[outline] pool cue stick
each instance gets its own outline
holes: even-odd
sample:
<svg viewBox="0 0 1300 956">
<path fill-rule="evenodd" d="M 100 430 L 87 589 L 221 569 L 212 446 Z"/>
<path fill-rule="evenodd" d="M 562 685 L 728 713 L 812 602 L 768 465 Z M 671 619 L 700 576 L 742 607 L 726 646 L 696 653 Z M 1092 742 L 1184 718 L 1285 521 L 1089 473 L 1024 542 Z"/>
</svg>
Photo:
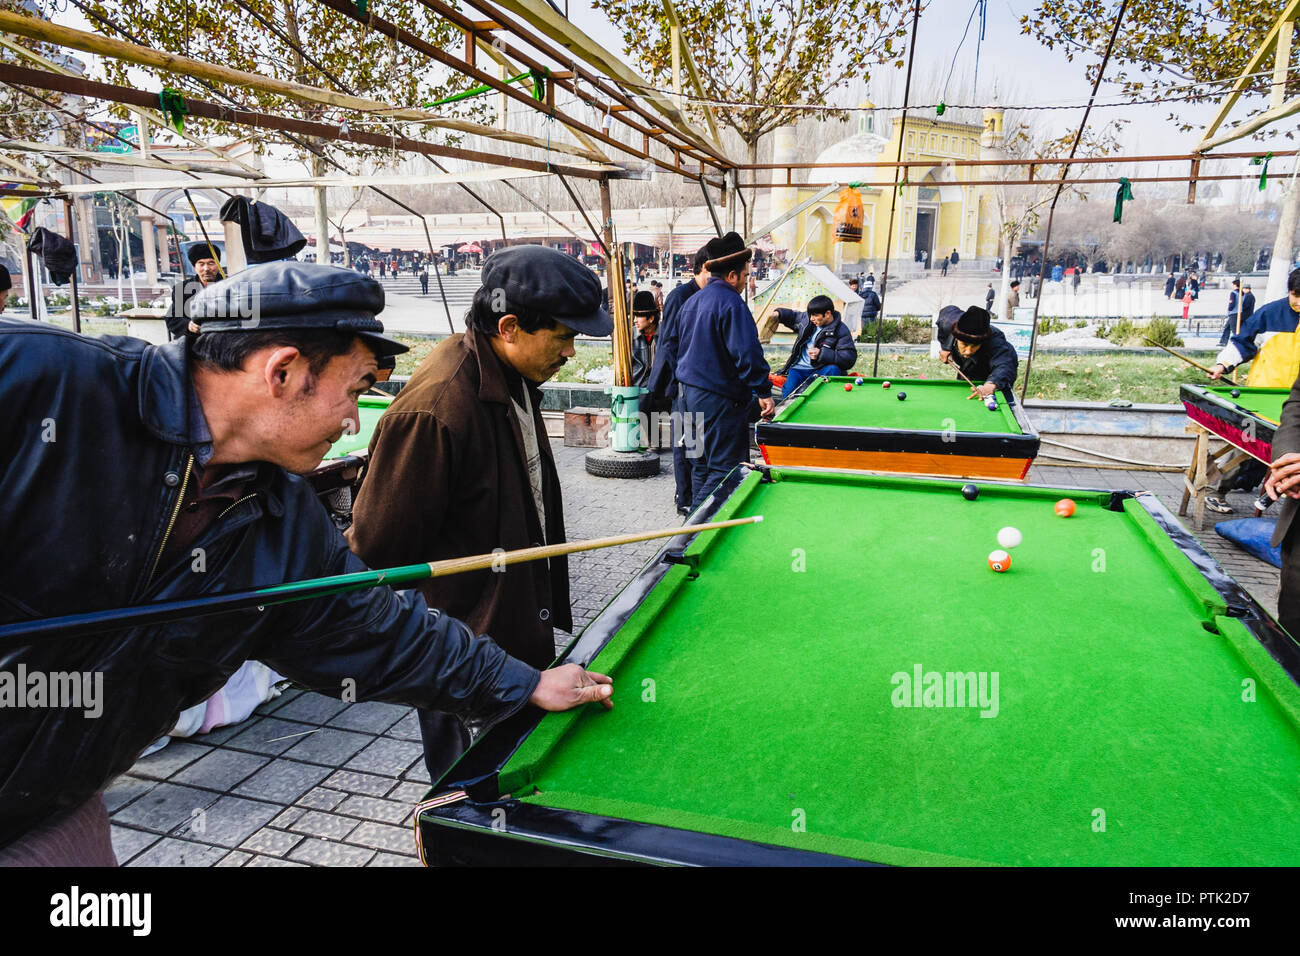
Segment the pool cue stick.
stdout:
<svg viewBox="0 0 1300 956">
<path fill-rule="evenodd" d="M 675 537 L 759 522 L 763 516 L 747 517 L 588 540 L 477 555 L 387 569 L 348 573 L 216 595 L 18 622 L 0 626 L 0 649 L 26 643 L 36 638 L 71 637 L 130 627 L 164 623 L 225 612 L 270 606 L 380 586 L 395 586 L 477 570 L 489 569 L 655 539 Z"/>
<path fill-rule="evenodd" d="M 951 360 L 951 354 L 946 363 L 951 365 L 958 372 L 959 376 L 969 384 L 973 390 L 971 395 L 968 395 L 967 400 L 969 400 L 974 397 L 975 393 L 974 391 L 977 387 L 970 378 L 965 375 L 957 364 Z"/>
<path fill-rule="evenodd" d="M 1204 372 L 1208 375 L 1212 370 L 1183 355 L 1144 336 L 1144 340 L 1150 344 L 1159 348 L 1178 358 Z M 1239 383 L 1225 374 L 1219 380 L 1234 386 L 1239 386 Z"/>
</svg>

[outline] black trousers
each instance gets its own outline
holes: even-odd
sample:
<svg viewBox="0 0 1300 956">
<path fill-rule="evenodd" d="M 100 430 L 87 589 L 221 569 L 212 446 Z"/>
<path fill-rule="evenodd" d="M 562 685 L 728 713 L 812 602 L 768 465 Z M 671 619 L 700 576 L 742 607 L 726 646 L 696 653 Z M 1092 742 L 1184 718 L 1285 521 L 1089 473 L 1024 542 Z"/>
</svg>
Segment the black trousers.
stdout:
<svg viewBox="0 0 1300 956">
<path fill-rule="evenodd" d="M 696 436 L 703 455 L 692 464 L 692 510 L 698 508 L 716 487 L 735 466 L 748 461 L 750 436 L 749 421 L 750 401 L 734 401 L 720 394 L 686 384 L 684 390 L 684 409 L 702 424 L 702 433 Z"/>
<path fill-rule="evenodd" d="M 431 783 L 435 783 L 468 748 L 471 739 L 468 731 L 459 717 L 439 711 L 421 709 L 417 711 L 425 753 L 425 760 Z"/>
<path fill-rule="evenodd" d="M 688 427 L 683 397 L 683 386 L 675 383 L 676 394 L 671 403 L 672 419 L 672 446 L 675 487 L 675 506 L 679 509 L 689 508 L 693 499 L 692 470 L 693 466 L 698 463 L 698 431 L 691 423 Z"/>
<path fill-rule="evenodd" d="M 1300 566 L 1297 562 L 1300 556 L 1295 553 L 1297 536 L 1296 524 L 1293 523 L 1282 543 L 1282 565 L 1280 577 L 1280 590 L 1278 602 L 1278 622 L 1293 638 L 1300 634 Z"/>
</svg>

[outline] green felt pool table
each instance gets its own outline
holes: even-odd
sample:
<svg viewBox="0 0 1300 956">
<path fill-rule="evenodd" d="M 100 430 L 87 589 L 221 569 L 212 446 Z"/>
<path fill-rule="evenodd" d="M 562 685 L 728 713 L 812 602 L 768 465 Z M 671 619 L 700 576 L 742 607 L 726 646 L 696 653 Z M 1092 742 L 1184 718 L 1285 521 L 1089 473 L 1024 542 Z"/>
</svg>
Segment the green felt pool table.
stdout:
<svg viewBox="0 0 1300 956">
<path fill-rule="evenodd" d="M 766 463 L 778 466 L 801 466 L 958 477 L 1023 479 L 1039 450 L 1039 438 L 1012 394 L 995 392 L 997 407 L 992 411 L 977 399 L 969 399 L 971 389 L 965 382 L 954 380 L 864 378 L 860 386 L 856 376 L 811 377 L 780 406 L 773 421 L 758 423 L 755 438 Z"/>
<path fill-rule="evenodd" d="M 544 715 L 530 707 L 489 731 L 435 787 L 417 815 L 422 857 L 428 864 L 602 862 L 666 864 L 1294 865 L 1300 852 L 1300 649 L 1149 494 L 1052 489 L 988 482 L 968 501 L 955 481 L 792 469 L 739 469 L 730 476 L 693 520 L 763 515 L 762 523 L 674 538 L 561 655 L 614 676 L 615 706 Z M 1024 533 L 1009 572 L 994 573 L 986 559 L 1004 525 Z M 1073 517 L 1058 517 L 1053 504 L 1067 494 L 1078 503 Z"/>
</svg>

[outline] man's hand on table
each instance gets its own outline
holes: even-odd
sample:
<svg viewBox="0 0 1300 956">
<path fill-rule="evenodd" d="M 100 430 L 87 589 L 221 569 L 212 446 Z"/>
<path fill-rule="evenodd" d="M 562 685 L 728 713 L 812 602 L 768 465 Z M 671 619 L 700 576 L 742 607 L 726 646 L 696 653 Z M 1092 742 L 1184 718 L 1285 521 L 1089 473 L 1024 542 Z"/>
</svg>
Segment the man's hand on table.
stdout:
<svg viewBox="0 0 1300 956">
<path fill-rule="evenodd" d="M 528 702 L 546 711 L 565 711 L 589 702 L 599 701 L 608 709 L 612 709 L 612 678 L 606 675 L 586 670 L 577 664 L 567 664 L 562 666 L 541 671 L 539 682 Z"/>
<path fill-rule="evenodd" d="M 776 404 L 774 399 L 770 397 L 758 398 L 760 412 L 760 416 L 764 421 L 769 421 L 774 417 Z"/>
<path fill-rule="evenodd" d="M 987 382 L 977 387 L 974 387 L 972 391 L 972 397 L 978 396 L 982 399 L 986 399 L 993 394 L 997 389 L 996 383 Z"/>
<path fill-rule="evenodd" d="M 1300 453 L 1287 453 L 1269 465 L 1269 473 L 1264 486 L 1266 492 L 1274 501 L 1283 496 L 1300 499 Z"/>
</svg>

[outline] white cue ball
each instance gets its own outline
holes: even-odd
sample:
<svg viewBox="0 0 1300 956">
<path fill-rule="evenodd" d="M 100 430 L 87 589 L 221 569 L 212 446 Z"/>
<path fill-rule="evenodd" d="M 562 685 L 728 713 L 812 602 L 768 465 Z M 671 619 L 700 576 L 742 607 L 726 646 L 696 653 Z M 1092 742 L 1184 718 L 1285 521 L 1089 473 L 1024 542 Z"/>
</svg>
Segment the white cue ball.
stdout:
<svg viewBox="0 0 1300 956">
<path fill-rule="evenodd" d="M 1020 531 L 1013 527 L 1004 527 L 997 533 L 997 540 L 1000 546 L 1007 549 L 1017 547 L 1022 541 L 1022 535 Z"/>
</svg>

